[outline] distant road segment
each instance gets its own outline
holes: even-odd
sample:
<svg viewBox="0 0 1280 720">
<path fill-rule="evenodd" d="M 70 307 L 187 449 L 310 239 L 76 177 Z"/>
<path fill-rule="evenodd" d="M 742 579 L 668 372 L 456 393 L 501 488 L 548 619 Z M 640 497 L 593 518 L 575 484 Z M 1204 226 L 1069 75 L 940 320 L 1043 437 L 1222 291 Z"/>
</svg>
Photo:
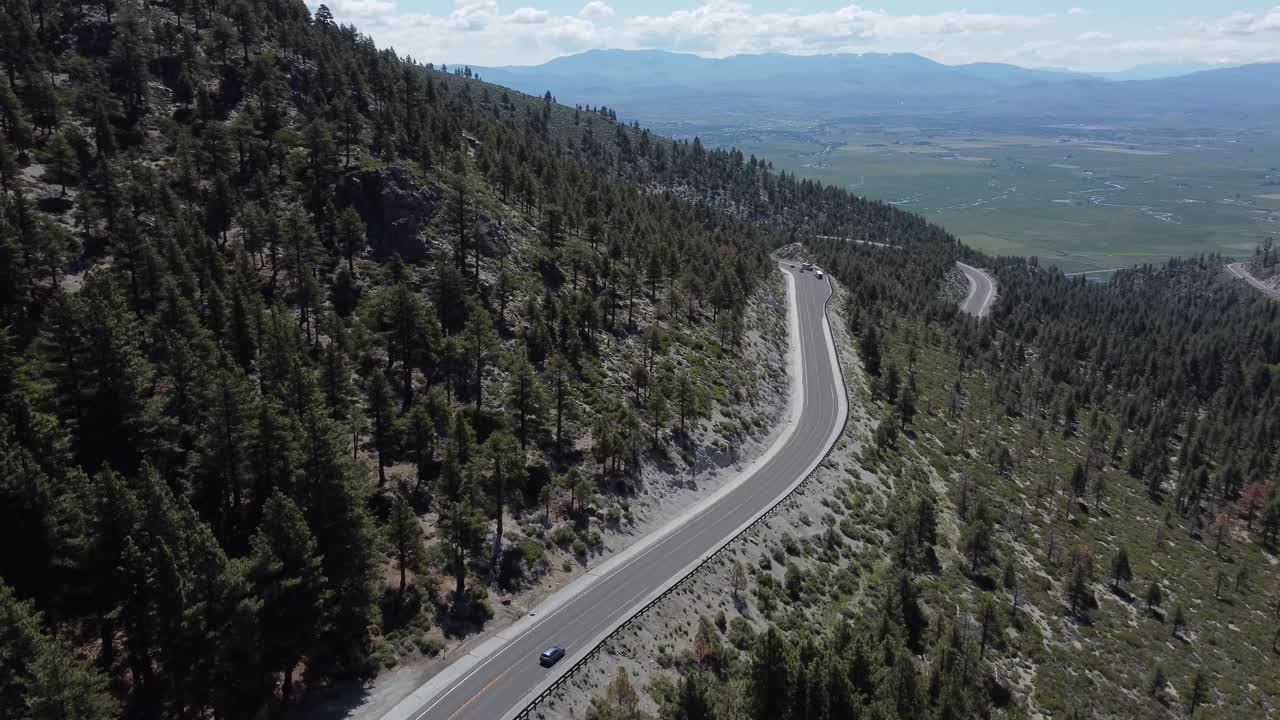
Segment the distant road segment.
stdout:
<svg viewBox="0 0 1280 720">
<path fill-rule="evenodd" d="M 791 333 L 793 388 L 789 424 L 773 447 L 735 479 L 683 516 L 587 573 L 543 602 L 523 619 L 485 639 L 394 708 L 382 720 L 495 720 L 514 713 L 610 632 L 733 537 L 799 484 L 821 461 L 842 430 L 848 410 L 844 388 L 825 310 L 831 291 L 830 281 L 785 265 L 792 304 Z M 568 655 L 551 669 L 539 665 L 539 652 L 552 645 L 565 646 Z"/>
<path fill-rule="evenodd" d="M 1245 262 L 1239 262 L 1228 264 L 1227 268 L 1236 278 L 1244 280 L 1251 285 L 1268 296 L 1274 299 L 1280 299 L 1280 290 L 1268 286 L 1252 275 L 1248 270 Z"/>
<path fill-rule="evenodd" d="M 964 312 L 980 318 L 986 316 L 997 295 L 994 281 L 985 271 L 958 261 L 957 265 L 967 278 L 969 285 L 969 292 L 959 308 Z"/>
</svg>

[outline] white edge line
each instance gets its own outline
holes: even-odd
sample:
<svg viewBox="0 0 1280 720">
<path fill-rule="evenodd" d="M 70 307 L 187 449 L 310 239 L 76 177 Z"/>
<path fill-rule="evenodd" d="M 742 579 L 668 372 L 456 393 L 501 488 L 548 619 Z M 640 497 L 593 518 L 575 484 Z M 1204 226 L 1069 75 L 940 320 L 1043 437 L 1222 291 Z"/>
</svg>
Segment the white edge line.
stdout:
<svg viewBox="0 0 1280 720">
<path fill-rule="evenodd" d="M 789 486 L 770 503 L 745 521 L 708 551 L 692 561 L 636 603 L 571 657 L 561 660 L 566 670 L 573 667 L 580 659 L 595 649 L 615 630 L 638 615 L 643 608 L 683 581 L 706 560 L 734 541 L 753 524 L 788 498 L 826 458 L 829 451 L 844 429 L 848 409 L 847 390 L 835 350 L 834 341 L 824 303 L 823 312 L 823 326 L 826 336 L 830 366 L 841 390 L 838 394 L 838 409 L 834 426 L 824 449 Z M 554 684 L 563 673 L 558 673 L 548 677 L 527 694 L 503 716 L 503 720 L 511 720 L 543 692 Z M 787 272 L 789 293 L 792 298 L 792 338 L 796 343 L 793 347 L 798 348 L 799 328 L 794 275 Z M 799 369 L 799 352 L 791 352 L 793 372 Z M 781 447 L 794 429 L 794 422 L 787 435 L 773 447 Z M 828 284 L 834 298 L 834 287 L 828 279 Z M 751 473 L 744 473 L 742 477 L 750 477 Z M 797 399 L 793 389 L 793 402 Z"/>
<path fill-rule="evenodd" d="M 788 283 L 790 339 L 788 354 L 791 379 L 791 392 L 785 429 L 770 447 L 734 478 L 679 516 L 644 536 L 624 550 L 589 570 L 539 603 L 530 613 L 493 635 L 443 669 L 381 716 L 381 720 L 411 720 L 420 716 L 425 707 L 505 645 L 530 631 L 573 597 L 580 594 L 616 567 L 631 560 L 645 550 L 683 526 L 742 485 L 784 447 L 796 430 L 804 407 L 803 367 L 798 349 L 800 344 L 799 315 L 795 279 L 793 273 L 784 271 Z M 559 664 L 566 669 L 571 667 L 576 660 L 566 657 Z M 617 627 L 612 624 L 600 639 Z M 598 639 L 585 647 L 593 648 L 599 643 Z M 522 702 L 515 707 L 520 710 L 526 703 Z M 688 573 L 682 570 L 679 579 Z"/>
</svg>

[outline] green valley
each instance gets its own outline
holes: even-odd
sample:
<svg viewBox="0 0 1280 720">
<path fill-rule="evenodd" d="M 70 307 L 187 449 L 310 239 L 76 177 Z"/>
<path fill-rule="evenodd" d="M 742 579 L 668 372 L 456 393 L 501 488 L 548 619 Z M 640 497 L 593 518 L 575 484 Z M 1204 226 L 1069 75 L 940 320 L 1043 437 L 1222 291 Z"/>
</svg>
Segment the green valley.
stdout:
<svg viewBox="0 0 1280 720">
<path fill-rule="evenodd" d="M 803 129 L 794 125 L 702 132 L 703 142 L 731 144 L 787 170 L 919 213 L 943 225 L 969 246 L 992 254 L 1034 256 L 1069 273 L 1160 262 L 1170 257 L 1212 254 L 1240 257 L 1252 254 L 1259 244 L 1280 231 L 1280 131 L 1271 126 L 1247 131 L 1212 130 L 1190 127 L 1158 130 L 1117 127 L 1057 127 L 1019 122 L 1015 127 L 950 122 L 943 118 L 873 119 L 822 122 Z"/>
</svg>

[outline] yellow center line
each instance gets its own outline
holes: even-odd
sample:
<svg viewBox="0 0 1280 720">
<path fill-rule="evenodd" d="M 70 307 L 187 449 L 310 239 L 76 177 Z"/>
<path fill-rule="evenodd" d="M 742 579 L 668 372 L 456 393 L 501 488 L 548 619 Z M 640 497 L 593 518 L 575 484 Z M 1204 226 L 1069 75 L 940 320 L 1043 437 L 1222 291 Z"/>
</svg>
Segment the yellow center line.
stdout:
<svg viewBox="0 0 1280 720">
<path fill-rule="evenodd" d="M 464 703 L 455 711 L 449 716 L 449 720 L 453 720 L 457 716 L 472 702 L 487 691 L 513 669 L 519 661 L 513 663 L 500 674 L 487 684 Z"/>
</svg>

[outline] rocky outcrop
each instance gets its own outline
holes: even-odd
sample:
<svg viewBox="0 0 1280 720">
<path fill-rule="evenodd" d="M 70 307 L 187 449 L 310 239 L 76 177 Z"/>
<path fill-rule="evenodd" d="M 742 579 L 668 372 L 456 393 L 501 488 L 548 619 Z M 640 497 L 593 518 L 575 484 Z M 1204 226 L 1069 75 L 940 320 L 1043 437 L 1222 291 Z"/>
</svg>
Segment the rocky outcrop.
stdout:
<svg viewBox="0 0 1280 720">
<path fill-rule="evenodd" d="M 420 186 L 410 171 L 402 167 L 393 166 L 384 168 L 359 170 L 345 176 L 339 186 L 338 200 L 341 204 L 353 206 L 367 224 L 367 234 L 372 252 L 378 257 L 390 257 L 396 254 L 406 260 L 416 260 L 428 257 L 428 245 L 420 235 L 444 203 L 444 193 L 436 186 Z"/>
</svg>

